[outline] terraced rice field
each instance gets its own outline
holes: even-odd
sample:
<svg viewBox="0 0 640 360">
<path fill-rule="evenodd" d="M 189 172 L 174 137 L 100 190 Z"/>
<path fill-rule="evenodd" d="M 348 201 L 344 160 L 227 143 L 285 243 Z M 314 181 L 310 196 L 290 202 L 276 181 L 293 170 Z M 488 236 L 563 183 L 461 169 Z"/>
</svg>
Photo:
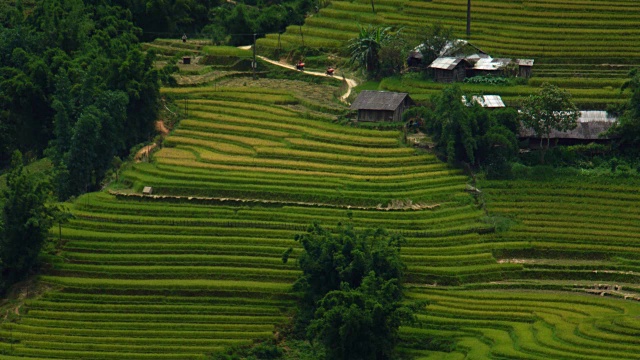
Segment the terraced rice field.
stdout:
<svg viewBox="0 0 640 360">
<path fill-rule="evenodd" d="M 634 359 L 640 351 L 638 318 L 640 303 L 632 299 L 640 290 L 636 274 L 640 264 L 636 241 L 640 218 L 634 184 L 611 187 L 578 183 L 557 184 L 480 182 L 490 217 L 465 190 L 467 177 L 428 154 L 402 145 L 401 132 L 368 130 L 334 124 L 332 116 L 290 90 L 249 87 L 242 90 L 237 87 L 164 89 L 165 95 L 190 103 L 187 117 L 173 130 L 151 163 L 134 163 L 122 176 L 133 185 L 133 191 L 90 193 L 71 204 L 75 218 L 63 227 L 59 253 L 40 280 L 52 288 L 41 297 L 30 299 L 19 309 L 20 319 L 0 325 L 0 359 L 203 359 L 222 348 L 274 337 L 275 325 L 287 322 L 297 298 L 290 288 L 298 273 L 295 262 L 299 249 L 293 238 L 315 220 L 330 228 L 349 221 L 359 228 L 380 226 L 406 237 L 402 252 L 411 298 L 430 301 L 419 315 L 422 325 L 402 328 L 402 352 L 423 359 Z M 428 348 L 432 336 L 445 337 L 457 345 L 449 352 Z M 515 224 L 508 231 L 494 233 L 495 224 L 507 218 Z M 159 198 L 138 196 L 142 186 L 152 186 Z M 280 261 L 284 249 L 295 247 L 288 265 Z M 617 296 L 594 296 L 590 291 Z M 609 216 L 591 209 L 605 209 Z M 388 207 L 406 210 L 381 210 Z"/>
<path fill-rule="evenodd" d="M 515 104 L 520 97 L 531 94 L 544 82 L 550 82 L 570 91 L 581 109 L 606 109 L 608 104 L 619 104 L 626 100 L 627 95 L 621 95 L 618 89 L 631 69 L 640 62 L 640 49 L 635 45 L 640 39 L 640 31 L 636 28 L 640 18 L 640 10 L 634 0 L 526 0 L 522 1 L 484 0 L 472 1 L 472 36 L 466 37 L 466 0 L 433 0 L 427 1 L 389 0 L 375 1 L 375 15 L 368 0 L 334 1 L 314 15 L 307 18 L 304 27 L 292 26 L 279 38 L 284 49 L 292 49 L 301 46 L 304 37 L 304 46 L 344 53 L 347 41 L 357 36 L 359 24 L 365 26 L 369 24 L 401 27 L 404 33 L 417 36 L 416 46 L 425 27 L 436 22 L 453 27 L 457 37 L 466 39 L 494 57 L 521 58 L 535 58 L 532 80 L 528 86 L 501 87 L 497 86 L 464 86 L 465 90 L 502 95 L 508 104 Z M 413 99 L 424 101 L 441 89 L 441 84 L 412 81 L 400 83 L 392 80 L 380 84 L 380 90 L 410 92 Z M 273 34 L 258 40 L 259 50 L 274 49 L 278 47 L 278 34 Z"/>
<path fill-rule="evenodd" d="M 608 1 L 586 0 L 529 0 L 519 1 L 481 0 L 472 3 L 472 34 L 469 39 L 477 46 L 496 57 L 520 57 L 535 58 L 538 75 L 570 77 L 574 73 L 598 77 L 624 76 L 632 64 L 637 63 L 640 52 L 633 44 L 640 40 L 640 33 L 636 26 L 640 18 L 640 11 L 633 0 L 612 0 Z M 307 19 L 302 30 L 306 46 L 318 48 L 338 48 L 357 34 L 358 24 L 379 24 L 403 26 L 403 31 L 417 34 L 426 25 L 438 21 L 447 26 L 452 26 L 459 36 L 465 36 L 467 0 L 435 0 L 429 1 L 383 0 L 375 2 L 375 15 L 368 0 L 335 1 L 315 15 Z M 301 45 L 300 29 L 293 25 L 280 37 L 284 48 Z M 270 35 L 265 39 L 259 40 L 258 44 L 265 47 L 277 47 L 277 35 Z M 558 69 L 557 64 L 568 64 L 564 69 Z"/>
<path fill-rule="evenodd" d="M 637 186 L 637 181 L 621 179 L 617 181 L 609 180 L 597 182 L 578 177 L 562 177 L 555 181 L 490 182 L 483 184 L 488 208 L 493 213 L 513 219 L 517 223 L 508 231 L 495 237 L 501 241 L 521 241 L 527 244 L 520 249 L 504 249 L 502 256 L 507 259 L 512 258 L 518 259 L 525 267 L 525 278 L 541 279 L 596 280 L 630 284 L 639 283 L 639 269 L 640 239 L 638 235 L 640 228 L 640 209 L 637 205 L 640 195 Z"/>
</svg>

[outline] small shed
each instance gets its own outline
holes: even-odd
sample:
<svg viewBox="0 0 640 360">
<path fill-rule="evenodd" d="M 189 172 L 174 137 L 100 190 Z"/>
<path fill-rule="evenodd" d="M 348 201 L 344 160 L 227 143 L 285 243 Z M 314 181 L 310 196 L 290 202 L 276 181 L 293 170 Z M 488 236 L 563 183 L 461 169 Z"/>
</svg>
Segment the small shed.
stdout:
<svg viewBox="0 0 640 360">
<path fill-rule="evenodd" d="M 394 121 L 401 121 L 403 112 L 408 108 L 416 103 L 411 99 L 407 93 L 362 90 L 351 105 L 350 109 L 358 111 L 358 121 L 371 122 Z"/>
<path fill-rule="evenodd" d="M 467 69 L 472 67 L 470 63 L 462 57 L 439 57 L 427 67 L 434 70 L 434 77 L 437 82 L 446 82 L 448 83 L 465 80 Z"/>
<path fill-rule="evenodd" d="M 534 63 L 534 59 L 519 59 L 517 60 L 518 66 L 518 76 L 525 78 L 527 78 L 531 77 L 532 69 Z"/>
<path fill-rule="evenodd" d="M 477 96 L 473 95 L 471 101 L 471 102 L 479 104 L 481 107 L 490 109 L 497 108 L 504 108 L 505 104 L 504 103 L 499 95 L 479 95 Z M 467 100 L 464 95 L 462 98 L 463 103 L 467 104 Z"/>
<path fill-rule="evenodd" d="M 573 130 L 562 132 L 554 130 L 550 133 L 550 139 L 555 139 L 556 143 L 567 144 L 576 144 L 588 142 L 601 142 L 608 141 L 610 137 L 600 137 L 617 122 L 617 118 L 609 115 L 606 111 L 597 111 L 591 110 L 589 111 L 580 111 L 580 116 L 577 121 L 577 127 Z M 521 127 L 519 134 L 519 138 L 539 139 L 533 129 Z M 536 144 L 535 140 L 532 145 Z"/>
<path fill-rule="evenodd" d="M 421 65 L 423 59 L 423 55 L 420 51 L 414 50 L 409 55 L 407 59 L 407 63 L 408 67 L 415 67 Z"/>
</svg>

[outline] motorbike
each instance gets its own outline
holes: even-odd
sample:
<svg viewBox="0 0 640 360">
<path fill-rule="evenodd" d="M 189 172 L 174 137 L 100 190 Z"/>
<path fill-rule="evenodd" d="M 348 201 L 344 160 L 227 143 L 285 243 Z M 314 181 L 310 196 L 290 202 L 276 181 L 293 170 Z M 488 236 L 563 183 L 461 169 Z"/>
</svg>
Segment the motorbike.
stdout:
<svg viewBox="0 0 640 360">
<path fill-rule="evenodd" d="M 333 76 L 334 74 L 335 69 L 331 68 L 328 68 L 325 73 L 328 76 Z"/>
<path fill-rule="evenodd" d="M 301 62 L 300 62 L 296 64 L 296 69 L 300 71 L 304 71 L 304 68 L 305 64 Z"/>
</svg>

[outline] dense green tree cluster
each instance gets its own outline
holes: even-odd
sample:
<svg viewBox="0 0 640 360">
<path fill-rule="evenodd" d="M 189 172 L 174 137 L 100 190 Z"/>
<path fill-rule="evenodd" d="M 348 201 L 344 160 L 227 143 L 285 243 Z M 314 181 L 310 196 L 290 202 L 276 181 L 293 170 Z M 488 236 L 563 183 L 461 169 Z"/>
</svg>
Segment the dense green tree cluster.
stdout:
<svg viewBox="0 0 640 360">
<path fill-rule="evenodd" d="M 253 33 L 257 33 L 260 38 L 267 33 L 275 33 L 284 31 L 287 25 L 302 25 L 306 14 L 314 11 L 318 4 L 317 0 L 279 0 L 275 1 L 247 0 L 230 1 L 222 0 L 114 0 L 113 3 L 131 10 L 135 25 L 141 28 L 144 33 L 144 40 L 149 41 L 159 37 L 179 37 L 184 33 L 194 36 L 205 36 L 221 43 L 227 42 L 231 45 L 249 45 L 253 40 Z"/>
<path fill-rule="evenodd" d="M 23 168 L 23 161 L 21 153 L 17 151 L 12 155 L 11 168 L 7 175 L 7 188 L 0 193 L 2 208 L 0 215 L 0 294 L 3 294 L 7 287 L 23 278 L 36 267 L 39 254 L 48 236 L 48 231 L 56 218 L 60 218 L 58 209 L 47 203 L 50 192 L 50 185 L 46 178 L 39 175 L 26 172 Z"/>
<path fill-rule="evenodd" d="M 56 186 L 62 199 L 96 187 L 115 156 L 124 156 L 130 147 L 148 137 L 151 133 L 157 113 L 157 98 L 159 93 L 158 74 L 153 68 L 154 54 L 140 52 L 138 41 L 141 31 L 133 25 L 130 11 L 105 0 L 38 0 L 28 12 L 19 4 L 12 8 L 3 8 L 0 27 L 0 117 L 0 168 L 7 165 L 10 153 L 17 149 L 32 156 L 40 156 L 47 150 L 56 168 Z"/>
<path fill-rule="evenodd" d="M 425 131 L 431 135 L 436 143 L 437 150 L 446 157 L 450 163 L 463 162 L 473 165 L 491 167 L 502 168 L 517 155 L 518 149 L 517 134 L 519 127 L 518 115 L 515 109 L 494 110 L 490 111 L 473 102 L 462 101 L 464 94 L 457 84 L 444 89 L 440 94 L 434 96 L 431 102 L 433 107 L 418 107 L 407 110 L 403 116 L 406 121 L 419 122 Z M 472 99 L 467 94 L 464 99 Z"/>
<path fill-rule="evenodd" d="M 398 340 L 398 329 L 401 323 L 413 320 L 412 309 L 402 304 L 403 296 L 402 282 L 404 266 L 400 258 L 401 237 L 388 235 L 383 229 L 358 231 L 350 226 L 340 226 L 334 233 L 314 223 L 306 233 L 297 236 L 296 240 L 302 245 L 303 251 L 297 259 L 303 273 L 294 287 L 303 294 L 298 315 L 298 328 L 306 332 L 309 338 L 322 344 L 327 359 L 374 360 L 392 359 L 394 347 Z"/>
</svg>

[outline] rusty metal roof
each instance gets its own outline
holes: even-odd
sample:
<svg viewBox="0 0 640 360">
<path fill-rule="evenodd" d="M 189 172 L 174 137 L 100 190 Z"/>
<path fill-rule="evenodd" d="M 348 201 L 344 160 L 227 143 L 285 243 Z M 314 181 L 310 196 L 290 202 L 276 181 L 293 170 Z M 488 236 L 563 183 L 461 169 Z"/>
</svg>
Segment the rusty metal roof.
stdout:
<svg viewBox="0 0 640 360">
<path fill-rule="evenodd" d="M 402 102 L 408 97 L 408 93 L 403 93 L 379 91 L 362 90 L 351 106 L 351 110 L 378 110 L 395 111 Z M 412 103 L 414 102 L 409 97 Z"/>
<path fill-rule="evenodd" d="M 428 68 L 448 70 L 453 70 L 460 62 L 464 60 L 464 58 L 462 57 L 440 57 L 436 59 L 428 66 Z"/>
<path fill-rule="evenodd" d="M 553 130 L 550 134 L 550 139 L 575 139 L 592 140 L 599 139 L 601 134 L 607 131 L 617 121 L 616 117 L 609 116 L 606 111 L 580 111 L 580 116 L 578 120 L 576 129 L 564 132 Z M 520 137 L 526 137 L 535 138 L 536 135 L 532 128 L 521 128 L 519 133 Z"/>
</svg>

